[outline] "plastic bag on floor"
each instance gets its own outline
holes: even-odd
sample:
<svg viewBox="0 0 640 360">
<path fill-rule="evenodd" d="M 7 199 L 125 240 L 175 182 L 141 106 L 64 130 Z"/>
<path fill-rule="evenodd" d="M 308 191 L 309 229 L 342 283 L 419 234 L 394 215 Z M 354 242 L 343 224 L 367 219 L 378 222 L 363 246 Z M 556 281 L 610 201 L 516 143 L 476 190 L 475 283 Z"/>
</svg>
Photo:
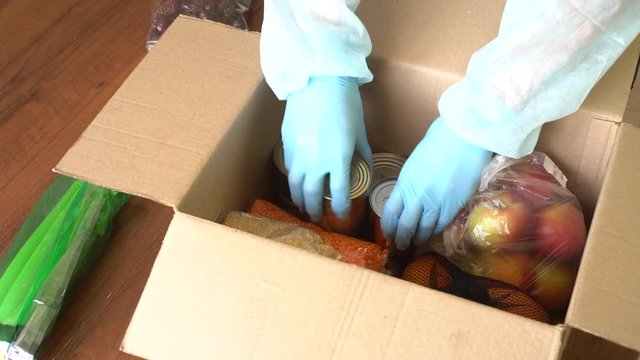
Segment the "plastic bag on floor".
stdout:
<svg viewBox="0 0 640 360">
<path fill-rule="evenodd" d="M 146 44 L 148 51 L 155 45 L 162 35 L 179 14 L 218 22 L 222 23 L 246 30 L 248 27 L 245 15 L 250 8 L 251 0 L 156 0 L 152 12 L 152 19 L 151 26 Z"/>
<path fill-rule="evenodd" d="M 0 359 L 32 359 L 51 330 L 63 305 L 73 285 L 97 259 L 110 234 L 113 218 L 127 201 L 130 196 L 83 182 L 59 176 L 45 191 L 26 219 L 16 237 L 0 262 Z"/>
</svg>

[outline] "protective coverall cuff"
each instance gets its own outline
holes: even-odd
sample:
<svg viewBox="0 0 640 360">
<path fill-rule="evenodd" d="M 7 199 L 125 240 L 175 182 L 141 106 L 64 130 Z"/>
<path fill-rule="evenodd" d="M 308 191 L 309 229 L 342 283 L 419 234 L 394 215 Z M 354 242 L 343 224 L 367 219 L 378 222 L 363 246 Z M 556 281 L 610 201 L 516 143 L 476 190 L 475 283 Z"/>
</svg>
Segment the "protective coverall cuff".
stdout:
<svg viewBox="0 0 640 360">
<path fill-rule="evenodd" d="M 527 123 L 520 118 L 521 115 L 515 112 L 506 105 L 503 100 L 494 95 L 490 90 L 485 88 L 478 83 L 466 78 L 452 86 L 441 96 L 439 103 L 439 108 L 441 116 L 447 125 L 460 137 L 469 143 L 479 147 L 508 157 L 519 158 L 530 154 L 536 146 L 540 132 L 541 126 L 527 127 Z"/>
<path fill-rule="evenodd" d="M 288 100 L 290 95 L 309 86 L 313 82 L 318 82 L 318 80 L 323 83 L 327 83 L 331 81 L 338 83 L 339 81 L 348 82 L 352 82 L 357 86 L 372 82 L 373 76 L 367 69 L 367 74 L 361 77 L 355 76 L 351 76 L 329 75 L 321 74 L 309 76 L 302 81 L 290 82 L 286 89 L 283 87 L 271 86 L 279 100 Z"/>
</svg>

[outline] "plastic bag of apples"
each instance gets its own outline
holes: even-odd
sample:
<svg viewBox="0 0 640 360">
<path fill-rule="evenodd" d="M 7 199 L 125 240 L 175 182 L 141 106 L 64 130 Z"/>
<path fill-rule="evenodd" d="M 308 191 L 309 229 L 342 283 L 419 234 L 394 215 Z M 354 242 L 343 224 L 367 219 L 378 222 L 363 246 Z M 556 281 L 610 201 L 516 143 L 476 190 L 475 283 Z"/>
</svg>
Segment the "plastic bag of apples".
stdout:
<svg viewBox="0 0 640 360">
<path fill-rule="evenodd" d="M 519 287 L 534 298 L 554 317 L 561 316 L 569 303 L 586 237 L 586 227 L 581 207 L 575 195 L 566 188 L 566 178 L 553 162 L 543 153 L 535 152 L 521 159 L 513 159 L 498 155 L 492 159 L 483 174 L 478 192 L 458 215 L 452 224 L 443 234 L 442 246 L 445 256 L 469 273 L 505 282 Z"/>
</svg>

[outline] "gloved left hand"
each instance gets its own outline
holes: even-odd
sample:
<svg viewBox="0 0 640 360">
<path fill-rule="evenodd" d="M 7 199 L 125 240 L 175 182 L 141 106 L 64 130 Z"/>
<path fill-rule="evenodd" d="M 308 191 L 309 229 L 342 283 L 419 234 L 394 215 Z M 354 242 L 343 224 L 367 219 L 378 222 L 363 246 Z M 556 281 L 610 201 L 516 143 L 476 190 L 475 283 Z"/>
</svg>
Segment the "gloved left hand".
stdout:
<svg viewBox="0 0 640 360">
<path fill-rule="evenodd" d="M 417 245 L 425 243 L 433 232 L 438 233 L 443 231 L 453 220 L 457 213 L 473 194 L 478 186 L 482 172 L 492 157 L 492 152 L 473 145 L 456 135 L 442 119 L 438 118 L 434 122 L 408 159 L 402 169 L 395 187 L 385 205 L 382 218 L 383 233 L 386 238 L 395 241 L 395 246 L 400 249 L 406 249 L 412 241 Z"/>
<path fill-rule="evenodd" d="M 324 182 L 326 175 L 330 176 L 331 203 L 333 212 L 340 218 L 344 218 L 350 210 L 350 171 L 352 158 L 355 150 L 371 164 L 371 150 L 367 140 L 363 116 L 362 103 L 356 78 L 324 76 L 311 78 L 307 87 L 292 93 L 288 97 L 281 131 L 285 155 L 285 164 L 289 173 L 288 178 L 292 200 L 315 221 L 319 221 L 323 211 Z"/>
</svg>

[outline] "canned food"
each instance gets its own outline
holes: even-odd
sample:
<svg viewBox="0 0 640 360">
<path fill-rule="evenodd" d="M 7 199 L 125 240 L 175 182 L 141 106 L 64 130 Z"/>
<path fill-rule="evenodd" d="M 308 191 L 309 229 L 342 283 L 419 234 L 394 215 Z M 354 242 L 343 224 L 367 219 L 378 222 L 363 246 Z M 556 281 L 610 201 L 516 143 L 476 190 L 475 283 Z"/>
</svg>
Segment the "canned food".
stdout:
<svg viewBox="0 0 640 360">
<path fill-rule="evenodd" d="M 301 212 L 297 205 L 292 200 L 288 184 L 287 174 L 287 170 L 284 163 L 284 150 L 281 142 L 278 142 L 273 152 L 273 159 L 277 169 L 276 173 L 275 184 L 277 199 L 277 204 L 285 210 L 303 220 L 307 221 L 309 220 L 307 216 Z"/>
<path fill-rule="evenodd" d="M 336 232 L 353 236 L 360 235 L 365 226 L 366 221 L 367 207 L 366 199 L 372 184 L 371 170 L 368 163 L 359 154 L 355 153 L 351 164 L 350 177 L 351 188 L 349 194 L 351 205 L 350 211 L 345 219 L 341 220 L 333 213 L 331 206 L 331 195 L 328 181 L 325 181 L 325 186 L 323 200 L 324 213 L 319 225 L 328 231 Z M 275 164 L 278 171 L 276 177 L 276 191 L 283 201 L 289 203 L 294 203 L 291 199 L 287 176 L 288 174 L 284 161 L 284 148 L 280 141 L 274 149 L 273 155 Z"/>
<path fill-rule="evenodd" d="M 396 178 L 388 178 L 377 183 L 372 189 L 369 199 L 373 229 L 373 240 L 384 249 L 388 249 L 392 246 L 391 241 L 386 239 L 383 235 L 381 225 L 381 219 L 383 212 L 385 202 L 389 198 L 397 180 Z"/>
<path fill-rule="evenodd" d="M 403 156 L 391 153 L 382 153 L 373 153 L 372 159 L 373 167 L 372 184 L 375 185 L 382 180 L 392 178 L 398 178 L 401 170 L 407 159 Z"/>
<path fill-rule="evenodd" d="M 276 193 L 277 197 L 276 200 L 276 204 L 289 213 L 295 216 L 304 221 L 311 221 L 305 213 L 301 212 L 297 205 L 292 201 L 288 191 L 288 186 L 284 189 L 276 188 Z"/>
<path fill-rule="evenodd" d="M 275 183 L 276 181 L 276 192 L 279 198 L 281 198 L 283 202 L 287 203 L 294 204 L 291 198 L 287 177 L 288 171 L 286 168 L 284 160 L 284 150 L 282 142 L 279 141 L 276 145 L 273 151 L 273 160 L 275 165 L 277 169 Z"/>
<path fill-rule="evenodd" d="M 370 210 L 370 216 L 373 236 L 373 240 L 384 249 L 388 249 L 389 253 L 388 261 L 386 267 L 387 274 L 395 275 L 399 275 L 404 267 L 412 258 L 414 251 L 414 247 L 412 246 L 405 250 L 397 249 L 394 245 L 392 240 L 389 240 L 384 237 L 381 225 L 381 219 L 385 203 L 390 196 L 397 182 L 397 178 L 389 178 L 380 181 L 373 187 L 369 198 Z"/>
</svg>

